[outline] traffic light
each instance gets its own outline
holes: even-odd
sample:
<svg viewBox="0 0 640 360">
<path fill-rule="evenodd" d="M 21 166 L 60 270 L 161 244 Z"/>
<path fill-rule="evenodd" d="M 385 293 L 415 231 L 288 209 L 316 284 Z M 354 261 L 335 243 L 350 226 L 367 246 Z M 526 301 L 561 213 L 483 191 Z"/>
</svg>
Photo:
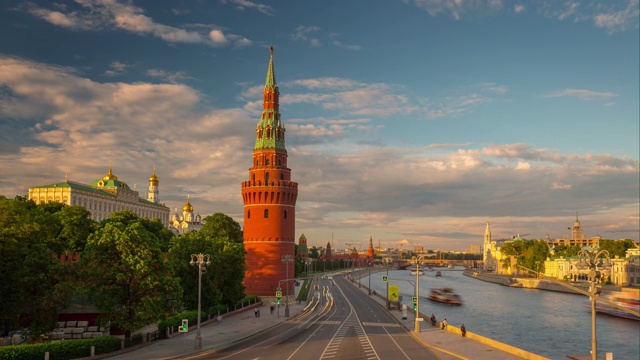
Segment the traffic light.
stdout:
<svg viewBox="0 0 640 360">
<path fill-rule="evenodd" d="M 280 305 L 280 298 L 278 298 L 277 301 L 277 305 Z"/>
<path fill-rule="evenodd" d="M 182 319 L 182 324 L 183 325 L 179 326 L 179 332 L 187 332 L 188 330 L 188 319 Z"/>
<path fill-rule="evenodd" d="M 388 276 L 384 275 L 382 277 L 382 281 L 384 282 L 388 282 Z"/>
<path fill-rule="evenodd" d="M 416 311 L 417 311 L 417 304 L 414 304 L 413 310 Z"/>
</svg>

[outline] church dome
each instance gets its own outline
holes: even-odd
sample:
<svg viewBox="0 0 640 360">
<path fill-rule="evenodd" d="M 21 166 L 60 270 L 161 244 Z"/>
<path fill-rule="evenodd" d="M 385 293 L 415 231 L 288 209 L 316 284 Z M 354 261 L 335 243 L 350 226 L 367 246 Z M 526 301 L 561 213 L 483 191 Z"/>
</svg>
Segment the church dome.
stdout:
<svg viewBox="0 0 640 360">
<path fill-rule="evenodd" d="M 149 179 L 150 182 L 159 182 L 159 178 L 155 175 L 155 172 Z"/>
<path fill-rule="evenodd" d="M 193 212 L 193 207 L 190 203 L 189 199 L 188 197 L 187 201 L 183 207 L 183 212 Z"/>
<path fill-rule="evenodd" d="M 111 180 L 118 180 L 117 176 L 114 175 L 112 171 L 111 167 L 110 167 L 108 172 L 102 179 L 106 181 Z"/>
</svg>

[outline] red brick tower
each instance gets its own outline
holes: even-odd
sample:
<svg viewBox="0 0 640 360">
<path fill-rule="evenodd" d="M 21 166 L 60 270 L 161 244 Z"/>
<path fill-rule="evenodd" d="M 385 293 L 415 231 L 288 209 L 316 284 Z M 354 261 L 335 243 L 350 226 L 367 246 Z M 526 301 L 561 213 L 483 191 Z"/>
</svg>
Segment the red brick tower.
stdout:
<svg viewBox="0 0 640 360">
<path fill-rule="evenodd" d="M 246 253 L 245 259 L 247 268 L 244 283 L 247 294 L 263 296 L 274 296 L 280 280 L 294 277 L 295 243 L 295 207 L 298 191 L 298 183 L 291 181 L 291 170 L 287 166 L 287 152 L 285 146 L 285 129 L 281 123 L 279 109 L 279 90 L 276 82 L 273 61 L 273 47 L 271 47 L 269 65 L 263 93 L 263 111 L 256 129 L 256 142 L 253 151 L 253 165 L 249 170 L 249 180 L 241 183 L 244 206 L 244 246 Z M 293 281 L 288 284 L 288 293 L 284 282 L 281 287 L 283 294 L 293 294 Z"/>
</svg>

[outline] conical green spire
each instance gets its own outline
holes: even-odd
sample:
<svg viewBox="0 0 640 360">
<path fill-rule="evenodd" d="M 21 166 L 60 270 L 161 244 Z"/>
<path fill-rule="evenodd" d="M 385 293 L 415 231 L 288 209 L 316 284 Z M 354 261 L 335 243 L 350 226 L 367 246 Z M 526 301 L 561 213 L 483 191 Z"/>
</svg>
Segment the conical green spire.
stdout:
<svg viewBox="0 0 640 360">
<path fill-rule="evenodd" d="M 265 84 L 265 88 L 271 87 L 272 88 L 277 88 L 277 85 L 275 75 L 273 60 L 273 46 L 271 46 L 270 49 L 270 60 L 269 62 L 267 75 Z"/>
<path fill-rule="evenodd" d="M 275 77 L 273 57 L 273 45 L 270 48 L 270 57 L 266 79 L 263 94 L 263 109 L 260 121 L 257 126 L 257 136 L 254 150 L 265 149 L 276 149 L 286 151 L 285 146 L 285 139 L 284 134 L 285 130 L 280 121 L 279 104 L 279 92 Z"/>
</svg>

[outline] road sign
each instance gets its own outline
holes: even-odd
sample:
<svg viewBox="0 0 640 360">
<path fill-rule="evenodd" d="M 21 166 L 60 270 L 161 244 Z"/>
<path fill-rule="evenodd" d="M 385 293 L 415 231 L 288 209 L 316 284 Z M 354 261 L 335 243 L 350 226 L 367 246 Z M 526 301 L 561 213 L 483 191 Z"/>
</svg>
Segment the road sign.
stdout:
<svg viewBox="0 0 640 360">
<path fill-rule="evenodd" d="M 417 303 L 417 297 L 413 296 L 415 297 L 412 297 L 412 303 L 415 304 Z"/>
<path fill-rule="evenodd" d="M 399 294 L 398 285 L 389 285 L 388 299 L 391 301 L 398 301 L 399 299 Z"/>
<path fill-rule="evenodd" d="M 182 323 L 179 327 L 179 332 L 188 332 L 188 319 L 182 319 Z"/>
<path fill-rule="evenodd" d="M 387 275 L 383 275 L 382 278 L 382 282 L 388 282 L 388 277 Z"/>
<path fill-rule="evenodd" d="M 277 292 L 276 290 L 276 297 L 278 298 L 282 297 L 282 291 L 278 290 Z"/>
</svg>

